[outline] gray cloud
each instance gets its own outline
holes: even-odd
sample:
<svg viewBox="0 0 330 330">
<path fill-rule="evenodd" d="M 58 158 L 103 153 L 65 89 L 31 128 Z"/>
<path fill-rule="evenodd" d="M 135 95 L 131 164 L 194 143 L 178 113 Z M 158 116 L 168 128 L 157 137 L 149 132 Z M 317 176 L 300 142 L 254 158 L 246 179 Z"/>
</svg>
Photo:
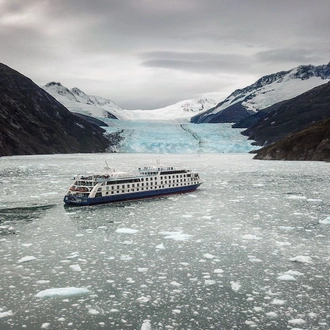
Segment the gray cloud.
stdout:
<svg viewBox="0 0 330 330">
<path fill-rule="evenodd" d="M 248 72 L 252 59 L 251 57 L 237 54 L 227 54 L 203 53 L 199 52 L 193 53 L 181 52 L 159 51 L 147 52 L 140 56 L 144 59 L 141 64 L 147 67 L 171 69 L 199 73 L 217 73 L 221 72 L 228 73 Z"/>
<path fill-rule="evenodd" d="M 194 97 L 197 93 L 220 91 L 229 93 L 234 89 L 243 87 L 264 75 L 281 70 L 286 70 L 301 64 L 320 64 L 329 62 L 330 45 L 328 40 L 330 0 L 281 0 L 273 1 L 255 0 L 251 1 L 231 0 L 175 0 L 161 1 L 139 0 L 69 0 L 28 0 L 0 0 L 0 61 L 27 75 L 38 83 L 45 83 L 54 79 L 71 87 L 76 86 L 84 88 L 85 92 L 112 98 L 122 107 L 133 108 L 164 106 L 171 102 Z M 151 89 L 153 97 L 149 98 Z"/>
</svg>

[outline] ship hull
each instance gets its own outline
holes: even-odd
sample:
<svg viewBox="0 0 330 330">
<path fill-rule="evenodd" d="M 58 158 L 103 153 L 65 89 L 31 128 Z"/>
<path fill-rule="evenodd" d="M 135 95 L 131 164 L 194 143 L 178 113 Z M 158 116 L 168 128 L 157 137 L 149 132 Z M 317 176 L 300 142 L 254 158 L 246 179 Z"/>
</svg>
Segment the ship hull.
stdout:
<svg viewBox="0 0 330 330">
<path fill-rule="evenodd" d="M 114 195 L 110 195 L 99 197 L 95 197 L 91 198 L 87 197 L 78 197 L 71 195 L 66 195 L 64 198 L 64 202 L 66 205 L 77 206 L 83 206 L 99 204 L 119 202 L 141 199 L 148 198 L 159 197 L 174 194 L 186 193 L 194 191 L 199 187 L 201 183 L 196 183 L 198 184 L 184 186 L 167 188 L 163 189 L 159 189 L 122 194 Z"/>
</svg>

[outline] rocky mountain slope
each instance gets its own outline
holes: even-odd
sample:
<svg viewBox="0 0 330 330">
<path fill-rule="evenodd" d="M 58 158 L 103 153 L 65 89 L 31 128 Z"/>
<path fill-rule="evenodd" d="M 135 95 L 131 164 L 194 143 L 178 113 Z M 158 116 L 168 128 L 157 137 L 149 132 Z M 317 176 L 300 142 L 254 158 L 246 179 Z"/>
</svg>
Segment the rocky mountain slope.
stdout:
<svg viewBox="0 0 330 330">
<path fill-rule="evenodd" d="M 329 64 L 317 66 L 309 65 L 303 65 L 288 71 L 283 71 L 262 77 L 253 84 L 242 89 L 236 90 L 223 101 L 216 106 L 191 118 L 191 122 L 196 123 L 217 123 L 232 122 L 236 123 L 244 118 L 248 117 L 257 112 L 267 108 L 279 102 L 290 99 L 303 93 L 330 80 L 330 62 Z"/>
<path fill-rule="evenodd" d="M 281 140 L 285 138 L 289 135 L 305 129 L 314 123 L 325 119 L 330 118 L 330 82 L 326 83 L 287 101 L 274 105 L 268 109 L 265 110 L 264 115 L 254 124 L 241 133 L 244 135 L 248 135 L 250 139 L 254 140 L 256 145 L 264 146 Z"/>
<path fill-rule="evenodd" d="M 303 160 L 326 161 L 330 161 L 330 119 L 326 119 L 311 126 L 306 129 L 292 135 L 274 144 L 265 147 L 259 150 L 254 158 L 255 159 L 270 160 Z"/>
<path fill-rule="evenodd" d="M 65 153 L 96 152 L 102 152 L 109 146 L 109 141 L 104 136 L 104 130 L 98 126 L 92 124 L 81 118 L 75 116 L 49 94 L 35 84 L 28 78 L 5 65 L 0 63 L 0 156 L 11 155 Z"/>
</svg>

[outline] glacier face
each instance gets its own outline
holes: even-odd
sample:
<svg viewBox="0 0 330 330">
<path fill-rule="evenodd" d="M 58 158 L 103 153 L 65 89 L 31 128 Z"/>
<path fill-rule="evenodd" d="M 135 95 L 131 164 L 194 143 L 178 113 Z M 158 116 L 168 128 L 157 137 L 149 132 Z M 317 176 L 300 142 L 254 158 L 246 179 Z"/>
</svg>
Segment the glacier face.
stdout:
<svg viewBox="0 0 330 330">
<path fill-rule="evenodd" d="M 110 126 L 106 128 L 107 133 L 121 132 L 122 140 L 115 151 L 122 153 L 219 153 L 245 153 L 255 149 L 247 138 L 240 134 L 241 129 L 233 129 L 230 124 L 199 124 L 199 125 L 187 123 L 183 124 L 160 122 L 136 122 L 119 120 L 105 119 L 104 121 Z"/>
</svg>

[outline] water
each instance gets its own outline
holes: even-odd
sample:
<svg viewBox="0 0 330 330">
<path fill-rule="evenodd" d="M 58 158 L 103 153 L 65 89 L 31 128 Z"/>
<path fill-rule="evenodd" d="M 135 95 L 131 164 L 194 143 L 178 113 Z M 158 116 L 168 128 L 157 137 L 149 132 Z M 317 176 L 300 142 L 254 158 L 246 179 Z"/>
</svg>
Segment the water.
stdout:
<svg viewBox="0 0 330 330">
<path fill-rule="evenodd" d="M 114 168 L 133 168 L 152 164 L 157 155 L 135 154 L 91 154 L 85 155 L 65 155 L 6 157 L 0 159 L 0 246 L 1 250 L 0 315 L 0 329 L 152 329 L 330 329 L 329 240 L 330 218 L 329 164 L 320 162 L 294 162 L 256 161 L 248 154 L 211 154 L 161 155 L 162 163 L 182 165 L 198 170 L 205 183 L 197 190 L 189 194 L 125 203 L 73 208 L 64 208 L 62 199 L 73 175 L 102 169 L 105 160 Z M 69 288 L 77 288 L 79 294 L 73 295 L 38 297 L 48 289 Z"/>
</svg>

